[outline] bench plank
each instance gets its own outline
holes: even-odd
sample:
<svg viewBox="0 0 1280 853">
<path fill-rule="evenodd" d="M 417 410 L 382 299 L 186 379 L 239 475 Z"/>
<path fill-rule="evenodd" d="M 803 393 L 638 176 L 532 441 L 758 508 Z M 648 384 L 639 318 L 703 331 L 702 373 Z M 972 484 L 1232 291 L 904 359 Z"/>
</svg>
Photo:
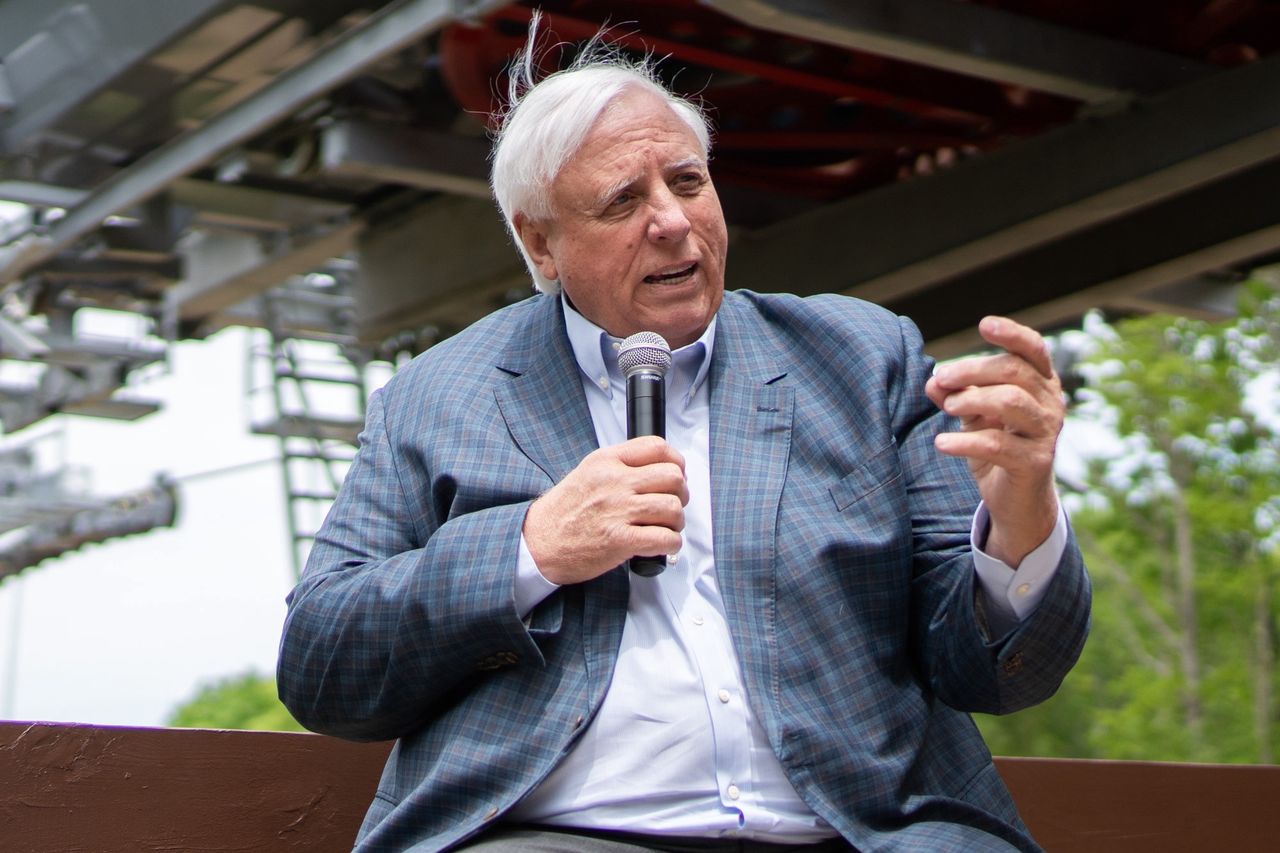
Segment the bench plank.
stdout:
<svg viewBox="0 0 1280 853">
<path fill-rule="evenodd" d="M 0 850 L 15 853 L 151 853 L 180 850 L 347 852 L 372 797 L 390 744 L 355 744 L 313 734 L 132 728 L 44 723 L 0 723 Z M 1280 850 L 1280 767 L 998 757 L 997 765 L 1033 834 L 1050 853 L 1196 853 L 1221 849 L 1241 853 Z"/>
</svg>

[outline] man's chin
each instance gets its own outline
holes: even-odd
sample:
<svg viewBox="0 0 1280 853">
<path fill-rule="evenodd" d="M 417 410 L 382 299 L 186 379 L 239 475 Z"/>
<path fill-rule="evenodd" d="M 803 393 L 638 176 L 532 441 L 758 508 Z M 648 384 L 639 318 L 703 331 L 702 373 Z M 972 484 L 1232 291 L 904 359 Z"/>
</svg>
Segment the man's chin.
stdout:
<svg viewBox="0 0 1280 853">
<path fill-rule="evenodd" d="M 654 321 L 646 329 L 661 334 L 673 349 L 688 345 L 699 339 L 706 330 L 715 314 L 715 309 L 708 306 L 708 310 L 693 312 L 684 316 L 674 316 L 667 314 L 663 322 Z"/>
</svg>

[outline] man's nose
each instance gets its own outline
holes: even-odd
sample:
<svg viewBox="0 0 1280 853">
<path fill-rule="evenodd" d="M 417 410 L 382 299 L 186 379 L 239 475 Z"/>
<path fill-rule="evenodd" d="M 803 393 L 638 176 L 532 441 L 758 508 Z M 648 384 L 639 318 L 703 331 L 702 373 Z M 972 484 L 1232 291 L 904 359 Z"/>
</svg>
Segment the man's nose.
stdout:
<svg viewBox="0 0 1280 853">
<path fill-rule="evenodd" d="M 649 226 L 649 239 L 656 241 L 662 240 L 676 242 L 683 239 L 690 231 L 691 225 L 679 198 L 668 190 L 653 197 L 651 202 L 652 216 Z"/>
</svg>

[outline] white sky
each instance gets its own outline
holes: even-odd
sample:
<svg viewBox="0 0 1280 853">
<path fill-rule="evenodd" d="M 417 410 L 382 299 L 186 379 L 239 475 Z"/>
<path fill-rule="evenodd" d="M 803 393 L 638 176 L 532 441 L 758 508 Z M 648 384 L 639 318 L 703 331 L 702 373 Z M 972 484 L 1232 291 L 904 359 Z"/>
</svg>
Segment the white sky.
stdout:
<svg viewBox="0 0 1280 853">
<path fill-rule="evenodd" d="M 180 482 L 180 515 L 176 527 L 94 545 L 37 566 L 0 583 L 0 714 L 15 719 L 157 726 L 204 681 L 249 670 L 273 671 L 286 593 L 293 586 L 283 488 L 278 462 Z M 148 486 L 158 471 L 179 477 L 279 456 L 277 439 L 249 434 L 245 368 L 249 331 L 231 328 L 204 342 L 183 342 L 170 348 L 171 372 L 137 386 L 137 394 L 164 399 L 162 411 L 132 423 L 73 417 L 52 418 L 5 439 L 16 442 L 61 426 L 69 464 L 91 467 L 93 493 L 111 495 Z"/>
<path fill-rule="evenodd" d="M 53 417 L 0 439 L 0 446 L 36 441 L 41 453 L 60 448 L 69 466 L 89 469 L 93 494 L 109 497 L 150 486 L 159 472 L 179 479 L 179 516 L 175 527 L 91 545 L 0 581 L 0 718 L 126 725 L 159 725 L 204 683 L 250 670 L 273 673 L 286 593 L 294 585 L 284 491 L 278 460 L 187 480 L 188 476 L 279 458 L 278 439 L 249 433 L 251 413 L 259 419 L 269 411 L 265 394 L 248 395 L 250 330 L 227 329 L 205 341 L 182 342 L 169 347 L 168 369 L 147 368 L 128 385 L 131 395 L 161 400 L 161 411 L 131 423 L 80 417 Z M 93 332 L 130 337 L 146 330 L 140 317 L 97 315 Z M 22 214 L 23 206 L 0 202 L 0 225 Z"/>
</svg>

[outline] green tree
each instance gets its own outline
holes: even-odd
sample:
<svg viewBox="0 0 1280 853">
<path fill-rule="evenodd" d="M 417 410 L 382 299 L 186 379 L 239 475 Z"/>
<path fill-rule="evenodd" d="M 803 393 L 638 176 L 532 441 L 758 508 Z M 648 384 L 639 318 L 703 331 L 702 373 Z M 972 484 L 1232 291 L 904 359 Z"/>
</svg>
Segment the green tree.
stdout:
<svg viewBox="0 0 1280 853">
<path fill-rule="evenodd" d="M 200 687 L 194 697 L 177 708 L 167 720 L 167 725 L 176 727 L 281 731 L 303 731 L 302 727 L 289 713 L 278 698 L 274 679 L 254 672 L 245 673 L 221 679 Z"/>
<path fill-rule="evenodd" d="M 1280 275 L 1274 270 L 1247 284 L 1237 320 L 1220 324 L 1158 315 L 1092 326 L 1092 348 L 1080 369 L 1086 381 L 1075 417 L 1107 424 L 1117 438 L 1115 450 L 1092 457 L 1078 493 L 1069 496 L 1071 513 L 1095 586 L 1093 630 L 1082 659 L 1056 696 L 1042 707 L 1008 718 L 978 720 L 995 752 L 1116 758 L 1272 763 L 1280 726 L 1277 716 L 1277 582 L 1280 572 L 1280 415 L 1255 410 L 1265 384 L 1275 389 L 1280 348 Z"/>
</svg>

